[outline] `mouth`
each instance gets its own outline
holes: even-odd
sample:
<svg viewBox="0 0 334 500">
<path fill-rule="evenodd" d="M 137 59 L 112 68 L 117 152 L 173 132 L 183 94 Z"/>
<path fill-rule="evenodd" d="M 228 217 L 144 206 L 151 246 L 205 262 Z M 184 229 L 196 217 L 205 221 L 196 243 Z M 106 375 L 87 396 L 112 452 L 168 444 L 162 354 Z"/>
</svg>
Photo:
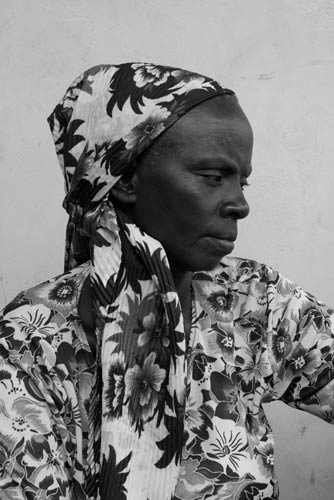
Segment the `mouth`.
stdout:
<svg viewBox="0 0 334 500">
<path fill-rule="evenodd" d="M 237 233 L 229 233 L 225 234 L 215 234 L 210 237 L 220 240 L 222 240 L 234 242 L 237 238 Z"/>
</svg>

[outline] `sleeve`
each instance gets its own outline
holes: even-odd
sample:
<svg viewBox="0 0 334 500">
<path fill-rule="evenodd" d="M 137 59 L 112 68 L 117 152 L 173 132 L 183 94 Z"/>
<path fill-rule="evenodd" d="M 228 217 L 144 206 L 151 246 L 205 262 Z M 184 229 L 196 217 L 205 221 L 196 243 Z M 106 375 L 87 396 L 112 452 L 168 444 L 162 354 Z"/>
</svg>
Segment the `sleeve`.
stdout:
<svg viewBox="0 0 334 500">
<path fill-rule="evenodd" d="M 37 498 L 48 500 L 72 500 L 71 487 L 71 445 L 68 437 L 69 433 L 62 415 L 62 399 L 60 391 L 50 382 L 51 376 L 41 360 L 40 351 L 33 339 L 34 327 L 42 324 L 40 316 L 28 306 L 22 306 L 10 312 L 10 318 L 0 316 L 0 492 L 0 500 L 31 500 Z"/>
<path fill-rule="evenodd" d="M 334 319 L 333 310 L 292 282 L 279 275 L 277 279 L 268 285 L 268 325 L 267 340 L 268 354 L 272 372 L 272 393 L 273 399 L 279 399 L 291 406 L 311 413 L 329 422 L 334 422 Z"/>
</svg>

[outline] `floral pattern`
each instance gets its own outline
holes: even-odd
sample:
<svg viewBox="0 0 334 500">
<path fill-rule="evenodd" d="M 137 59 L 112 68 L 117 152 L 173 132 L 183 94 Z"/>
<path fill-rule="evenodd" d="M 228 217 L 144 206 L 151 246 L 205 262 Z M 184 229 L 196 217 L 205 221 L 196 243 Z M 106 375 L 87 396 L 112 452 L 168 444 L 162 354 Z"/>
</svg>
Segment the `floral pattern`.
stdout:
<svg viewBox="0 0 334 500">
<path fill-rule="evenodd" d="M 66 271 L 90 259 L 89 240 L 98 238 L 98 244 L 110 244 L 110 235 L 105 242 L 106 230 L 98 226 L 105 213 L 103 201 L 112 187 L 127 170 L 135 158 L 148 148 L 153 141 L 195 105 L 218 95 L 235 93 L 211 78 L 181 69 L 147 63 L 126 63 L 117 65 L 102 65 L 91 68 L 75 79 L 48 119 L 55 144 L 60 165 L 64 175 L 67 195 L 64 201 L 64 206 L 70 216 L 68 225 L 65 264 Z M 99 235 L 94 234 L 97 228 Z"/>
<path fill-rule="evenodd" d="M 122 175 L 132 172 L 138 162 L 133 161 L 158 137 L 194 106 L 217 95 L 235 94 L 211 78 L 175 68 L 147 63 L 128 63 L 117 65 L 100 65 L 85 71 L 70 87 L 49 118 L 49 122 L 59 161 L 65 177 L 66 195 L 64 206 L 69 215 L 66 239 L 65 269 L 70 270 L 90 259 L 90 280 L 96 342 L 96 365 L 90 406 L 88 410 L 88 482 L 93 496 L 97 496 L 99 483 L 101 498 L 110 498 L 110 491 L 103 485 L 108 484 L 107 469 L 100 464 L 127 464 L 129 471 L 118 484 L 119 492 L 112 491 L 113 496 L 126 494 L 128 498 L 144 499 L 162 497 L 169 500 L 175 487 L 184 437 L 184 424 L 181 416 L 184 412 L 186 377 L 185 336 L 179 299 L 175 291 L 166 255 L 162 246 L 116 212 L 109 192 Z M 50 296 L 54 309 L 66 316 L 67 298 L 76 292 L 73 281 L 60 281 Z M 141 470 L 142 479 L 138 488 L 136 470 Z M 59 336 L 54 337 L 51 350 L 61 341 Z M 162 490 L 159 486 L 163 481 L 169 487 Z M 50 367 L 56 363 L 54 355 Z"/>
<path fill-rule="evenodd" d="M 330 422 L 334 420 L 333 379 L 334 374 L 333 355 L 334 340 L 333 311 L 267 266 L 252 262 L 252 273 L 238 272 L 246 267 L 245 261 L 227 256 L 214 271 L 194 274 L 192 329 L 186 353 L 187 373 L 184 413 L 180 405 L 178 415 L 184 422 L 185 439 L 182 443 L 174 500 L 278 499 L 278 487 L 274 467 L 274 446 L 273 435 L 261 404 L 279 399 L 294 407 L 310 412 Z M 85 280 L 89 277 L 90 265 L 86 263 L 63 275 L 24 292 L 4 309 L 0 324 L 0 419 L 0 487 L 8 499 L 30 499 L 31 495 L 43 500 L 96 499 L 95 493 L 91 494 L 88 432 L 97 367 L 77 312 L 78 300 Z M 168 346 L 165 324 L 159 331 L 154 314 L 148 313 L 149 297 L 139 321 L 131 326 L 138 351 L 132 361 L 126 351 L 117 349 L 118 334 L 108 342 L 113 343 L 104 395 L 105 418 L 112 423 L 125 413 L 134 432 L 142 436 L 148 455 L 153 450 L 145 439 L 146 422 L 164 420 L 170 436 L 174 436 L 176 420 L 168 412 L 174 401 L 160 399 L 166 377 L 161 355 Z M 108 441 L 109 452 L 102 455 L 100 474 L 107 477 L 100 489 L 100 497 L 128 500 L 130 466 L 133 456 L 124 433 L 112 438 L 125 453 L 118 454 Z M 171 449 L 178 453 L 168 435 L 158 443 L 160 469 L 169 462 Z M 141 304 L 127 299 L 127 309 L 122 307 L 122 317 L 118 319 L 121 331 Z M 222 307 L 229 308 L 232 318 L 212 314 Z M 267 306 L 260 316 L 255 299 L 263 300 L 264 294 Z M 150 500 L 165 499 L 164 493 L 156 493 Z M 140 492 L 140 479 L 136 478 L 137 487 Z"/>
<path fill-rule="evenodd" d="M 164 248 L 114 208 L 109 192 L 119 178 L 137 166 L 135 160 L 154 140 L 194 106 L 210 98 L 233 93 L 211 78 L 180 69 L 146 63 L 128 63 L 119 65 L 100 65 L 85 71 L 70 87 L 48 120 L 65 180 L 66 196 L 63 204 L 69 215 L 66 238 L 65 274 L 19 294 L 3 311 L 0 322 L 0 480 L 1 496 L 11 500 L 123 500 L 278 499 L 278 489 L 274 469 L 273 437 L 261 404 L 277 398 L 332 422 L 334 415 L 333 392 L 333 312 L 270 268 L 249 260 L 226 259 L 213 271 L 193 275 L 192 321 L 190 338 L 186 340 L 181 307 Z M 81 294 L 87 283 L 91 290 L 92 327 L 86 333 L 78 312 Z"/>
</svg>

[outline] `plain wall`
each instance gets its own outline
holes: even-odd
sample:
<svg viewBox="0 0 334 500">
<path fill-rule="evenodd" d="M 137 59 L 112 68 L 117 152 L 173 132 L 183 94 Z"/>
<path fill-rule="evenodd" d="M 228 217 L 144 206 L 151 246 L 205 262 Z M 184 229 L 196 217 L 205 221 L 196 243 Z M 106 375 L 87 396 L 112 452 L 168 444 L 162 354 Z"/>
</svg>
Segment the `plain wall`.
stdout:
<svg viewBox="0 0 334 500">
<path fill-rule="evenodd" d="M 333 216 L 334 168 L 334 0 L 110 0 L 11 0 L 1 4 L 1 52 L 0 185 L 1 233 L 0 306 L 5 304 L 19 291 L 62 272 L 66 216 L 62 209 L 63 184 L 46 118 L 73 79 L 85 69 L 95 64 L 131 61 L 149 61 L 183 67 L 215 77 L 237 92 L 240 101 L 253 126 L 255 136 L 254 169 L 248 194 L 251 210 L 249 218 L 240 224 L 240 235 L 235 254 L 270 264 L 328 303 L 334 305 L 334 220 Z M 311 416 L 276 403 L 267 407 L 268 415 L 276 433 L 276 459 L 282 500 L 334 500 L 334 428 Z"/>
</svg>

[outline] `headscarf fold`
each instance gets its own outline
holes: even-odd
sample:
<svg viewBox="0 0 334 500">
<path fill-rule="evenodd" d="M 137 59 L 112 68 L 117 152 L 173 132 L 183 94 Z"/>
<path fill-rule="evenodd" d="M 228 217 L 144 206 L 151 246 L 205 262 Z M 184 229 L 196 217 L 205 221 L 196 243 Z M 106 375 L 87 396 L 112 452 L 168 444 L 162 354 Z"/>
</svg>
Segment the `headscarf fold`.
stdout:
<svg viewBox="0 0 334 500">
<path fill-rule="evenodd" d="M 214 96 L 234 93 L 210 78 L 181 69 L 147 63 L 129 63 L 118 65 L 102 65 L 91 68 L 75 80 L 48 119 L 65 179 L 66 196 L 64 206 L 69 215 L 66 237 L 65 271 L 86 261 L 91 260 L 91 282 L 96 339 L 96 372 L 90 407 L 90 432 L 86 468 L 86 490 L 89 498 L 105 500 L 171 500 L 178 476 L 181 452 L 185 439 L 183 426 L 186 384 L 185 339 L 183 318 L 178 296 L 175 289 L 166 254 L 160 243 L 115 211 L 109 195 L 111 189 L 120 178 L 129 171 L 135 159 L 149 147 L 151 143 L 193 107 Z"/>
</svg>

